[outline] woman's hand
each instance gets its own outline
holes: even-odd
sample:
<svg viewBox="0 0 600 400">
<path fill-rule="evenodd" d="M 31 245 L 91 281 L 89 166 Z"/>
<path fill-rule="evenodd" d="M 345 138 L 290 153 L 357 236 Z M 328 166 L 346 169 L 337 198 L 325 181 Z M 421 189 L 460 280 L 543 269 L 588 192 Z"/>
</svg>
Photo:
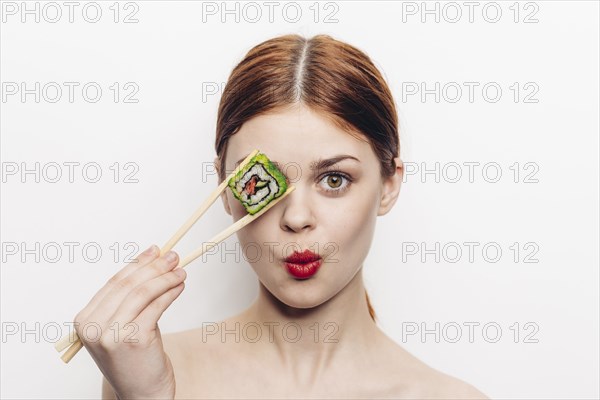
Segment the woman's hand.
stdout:
<svg viewBox="0 0 600 400">
<path fill-rule="evenodd" d="M 175 381 L 173 368 L 170 360 L 164 350 L 160 332 L 157 322 L 162 314 L 183 291 L 186 272 L 181 268 L 174 269 L 178 263 L 178 255 L 172 251 L 159 258 L 159 248 L 153 245 L 110 279 L 75 318 L 75 329 L 86 348 L 119 398 L 175 398 Z"/>
</svg>

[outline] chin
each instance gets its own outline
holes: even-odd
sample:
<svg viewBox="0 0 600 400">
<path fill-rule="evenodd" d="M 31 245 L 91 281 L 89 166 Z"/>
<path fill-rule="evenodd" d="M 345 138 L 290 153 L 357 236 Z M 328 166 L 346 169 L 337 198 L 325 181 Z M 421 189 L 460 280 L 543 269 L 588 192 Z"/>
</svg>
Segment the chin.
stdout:
<svg viewBox="0 0 600 400">
<path fill-rule="evenodd" d="M 300 309 L 308 309 L 316 307 L 322 304 L 332 296 L 325 292 L 323 287 L 319 287 L 315 285 L 316 281 L 310 279 L 306 280 L 298 280 L 291 278 L 287 278 L 288 282 L 277 284 L 275 290 L 268 289 L 274 297 L 287 306 Z"/>
<path fill-rule="evenodd" d="M 290 298 L 286 295 L 279 297 L 276 296 L 279 300 L 287 306 L 298 309 L 311 309 L 316 307 L 324 303 L 326 299 L 322 296 L 317 298 L 308 298 L 308 296 L 300 299 L 296 298 Z"/>
</svg>

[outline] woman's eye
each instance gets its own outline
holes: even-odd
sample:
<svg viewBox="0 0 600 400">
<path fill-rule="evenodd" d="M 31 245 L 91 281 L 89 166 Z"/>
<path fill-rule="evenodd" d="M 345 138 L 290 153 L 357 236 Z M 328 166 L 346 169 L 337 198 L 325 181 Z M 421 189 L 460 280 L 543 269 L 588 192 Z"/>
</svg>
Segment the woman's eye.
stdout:
<svg viewBox="0 0 600 400">
<path fill-rule="evenodd" d="M 348 189 L 350 185 L 351 181 L 350 177 L 346 176 L 346 175 L 339 172 L 329 173 L 323 176 L 320 181 L 324 184 L 323 188 L 328 192 L 340 193 Z"/>
</svg>

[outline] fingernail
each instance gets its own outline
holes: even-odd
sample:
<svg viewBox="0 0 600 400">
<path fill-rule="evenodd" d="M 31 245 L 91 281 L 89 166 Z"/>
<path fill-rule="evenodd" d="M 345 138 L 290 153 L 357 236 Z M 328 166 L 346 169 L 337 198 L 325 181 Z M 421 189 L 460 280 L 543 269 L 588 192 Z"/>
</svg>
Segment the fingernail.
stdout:
<svg viewBox="0 0 600 400">
<path fill-rule="evenodd" d="M 171 262 L 175 261 L 177 257 L 175 252 L 171 251 L 170 251 L 166 253 L 165 257 L 167 261 Z"/>
<path fill-rule="evenodd" d="M 174 272 L 178 277 L 182 277 L 187 273 L 182 269 L 184 268 L 179 268 L 174 271 Z"/>
<path fill-rule="evenodd" d="M 143 252 L 143 254 L 147 255 L 151 255 L 155 252 L 156 248 L 156 246 L 155 245 L 151 245 L 150 247 Z"/>
</svg>

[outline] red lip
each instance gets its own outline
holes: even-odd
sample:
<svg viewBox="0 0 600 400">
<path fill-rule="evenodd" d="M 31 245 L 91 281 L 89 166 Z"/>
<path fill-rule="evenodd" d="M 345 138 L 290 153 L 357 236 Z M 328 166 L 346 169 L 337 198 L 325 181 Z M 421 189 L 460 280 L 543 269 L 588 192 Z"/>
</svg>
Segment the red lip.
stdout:
<svg viewBox="0 0 600 400">
<path fill-rule="evenodd" d="M 320 256 L 307 249 L 302 252 L 295 252 L 284 260 L 285 262 L 297 264 L 304 264 L 313 262 L 322 258 Z"/>
<path fill-rule="evenodd" d="M 304 279 L 308 278 L 317 272 L 322 263 L 322 260 L 320 256 L 307 249 L 303 253 L 295 252 L 284 260 L 288 271 L 291 275 L 297 278 Z"/>
</svg>

